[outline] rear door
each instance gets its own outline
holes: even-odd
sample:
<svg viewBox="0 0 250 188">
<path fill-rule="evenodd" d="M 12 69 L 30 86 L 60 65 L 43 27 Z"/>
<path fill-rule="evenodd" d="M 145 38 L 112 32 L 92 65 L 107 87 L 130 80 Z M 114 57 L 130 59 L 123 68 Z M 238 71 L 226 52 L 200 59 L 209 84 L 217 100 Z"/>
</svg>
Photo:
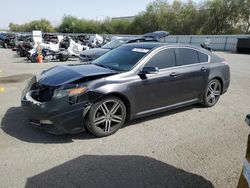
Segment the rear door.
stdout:
<svg viewBox="0 0 250 188">
<path fill-rule="evenodd" d="M 192 100 L 197 99 L 202 95 L 204 90 L 205 90 L 207 83 L 209 74 L 209 70 L 208 55 L 205 54 L 197 50 L 189 48 L 176 48 L 176 55 L 178 70 L 178 72 L 181 76 L 182 81 L 181 88 L 181 100 L 184 101 L 188 101 Z"/>
</svg>

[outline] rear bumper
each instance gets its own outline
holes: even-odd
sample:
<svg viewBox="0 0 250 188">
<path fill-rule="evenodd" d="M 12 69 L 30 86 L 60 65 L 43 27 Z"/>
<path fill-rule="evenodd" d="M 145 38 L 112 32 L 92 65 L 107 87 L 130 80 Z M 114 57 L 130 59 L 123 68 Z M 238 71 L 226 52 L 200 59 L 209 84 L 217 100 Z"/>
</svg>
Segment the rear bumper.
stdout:
<svg viewBox="0 0 250 188">
<path fill-rule="evenodd" d="M 60 99 L 44 103 L 37 104 L 31 101 L 27 100 L 25 96 L 21 99 L 21 105 L 23 109 L 27 115 L 30 120 L 31 125 L 44 130 L 50 133 L 55 134 L 73 134 L 81 132 L 85 130 L 84 122 L 84 118 L 88 111 L 90 106 L 87 102 L 83 102 L 75 104 L 70 105 L 67 97 Z M 50 123 L 42 123 L 44 122 L 52 122 Z"/>
</svg>

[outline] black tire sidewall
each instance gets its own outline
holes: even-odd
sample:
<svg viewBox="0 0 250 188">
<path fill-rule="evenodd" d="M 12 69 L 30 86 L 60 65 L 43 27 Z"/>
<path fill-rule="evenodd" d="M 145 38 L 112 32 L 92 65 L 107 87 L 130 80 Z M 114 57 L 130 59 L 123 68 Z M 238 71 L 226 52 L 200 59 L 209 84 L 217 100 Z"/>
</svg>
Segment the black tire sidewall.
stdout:
<svg viewBox="0 0 250 188">
<path fill-rule="evenodd" d="M 62 62 L 64 62 L 68 60 L 68 57 L 61 57 L 58 59 Z"/>
<path fill-rule="evenodd" d="M 126 119 L 126 108 L 124 104 L 119 98 L 110 96 L 112 97 L 106 97 L 98 101 L 92 105 L 86 117 L 85 121 L 85 125 L 88 130 L 93 134 L 98 137 L 103 137 L 111 135 L 118 131 L 123 125 Z M 123 116 L 122 122 L 113 130 L 108 133 L 106 133 L 101 130 L 95 126 L 94 127 L 93 122 L 95 114 L 96 111 L 99 106 L 106 101 L 108 101 L 109 100 L 113 100 L 119 102 L 121 105 L 122 110 L 124 115 Z"/>
<path fill-rule="evenodd" d="M 32 63 L 36 63 L 37 54 L 34 55 L 34 53 L 31 57 L 30 55 L 30 60 Z"/>
</svg>

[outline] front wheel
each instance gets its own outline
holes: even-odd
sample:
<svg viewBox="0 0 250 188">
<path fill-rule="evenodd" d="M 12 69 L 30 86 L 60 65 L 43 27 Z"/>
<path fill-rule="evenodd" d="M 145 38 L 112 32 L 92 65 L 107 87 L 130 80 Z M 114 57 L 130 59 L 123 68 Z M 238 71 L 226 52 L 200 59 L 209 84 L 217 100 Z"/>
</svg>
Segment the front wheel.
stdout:
<svg viewBox="0 0 250 188">
<path fill-rule="evenodd" d="M 115 97 L 107 97 L 95 103 L 91 108 L 88 114 L 85 122 L 86 124 L 87 129 L 95 135 L 95 136 L 100 137 L 108 136 L 113 134 L 121 128 L 125 121 L 126 117 L 126 108 L 124 104 L 119 98 Z"/>
<path fill-rule="evenodd" d="M 207 86 L 203 96 L 203 100 L 202 105 L 206 107 L 211 107 L 215 105 L 218 101 L 220 97 L 222 91 L 222 87 L 220 81 L 216 79 L 214 79 L 210 81 Z"/>
</svg>

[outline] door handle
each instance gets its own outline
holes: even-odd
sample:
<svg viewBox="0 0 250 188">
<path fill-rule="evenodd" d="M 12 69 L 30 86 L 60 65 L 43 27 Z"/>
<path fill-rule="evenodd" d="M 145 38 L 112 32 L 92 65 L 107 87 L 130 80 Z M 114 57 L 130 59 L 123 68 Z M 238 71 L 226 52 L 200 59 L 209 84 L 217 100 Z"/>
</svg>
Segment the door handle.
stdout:
<svg viewBox="0 0 250 188">
<path fill-rule="evenodd" d="M 175 78 L 180 76 L 180 74 L 175 72 L 174 72 L 170 74 L 170 77 L 174 77 Z"/>
<path fill-rule="evenodd" d="M 202 72 L 206 72 L 208 70 L 204 67 L 202 67 L 201 70 Z"/>
</svg>

